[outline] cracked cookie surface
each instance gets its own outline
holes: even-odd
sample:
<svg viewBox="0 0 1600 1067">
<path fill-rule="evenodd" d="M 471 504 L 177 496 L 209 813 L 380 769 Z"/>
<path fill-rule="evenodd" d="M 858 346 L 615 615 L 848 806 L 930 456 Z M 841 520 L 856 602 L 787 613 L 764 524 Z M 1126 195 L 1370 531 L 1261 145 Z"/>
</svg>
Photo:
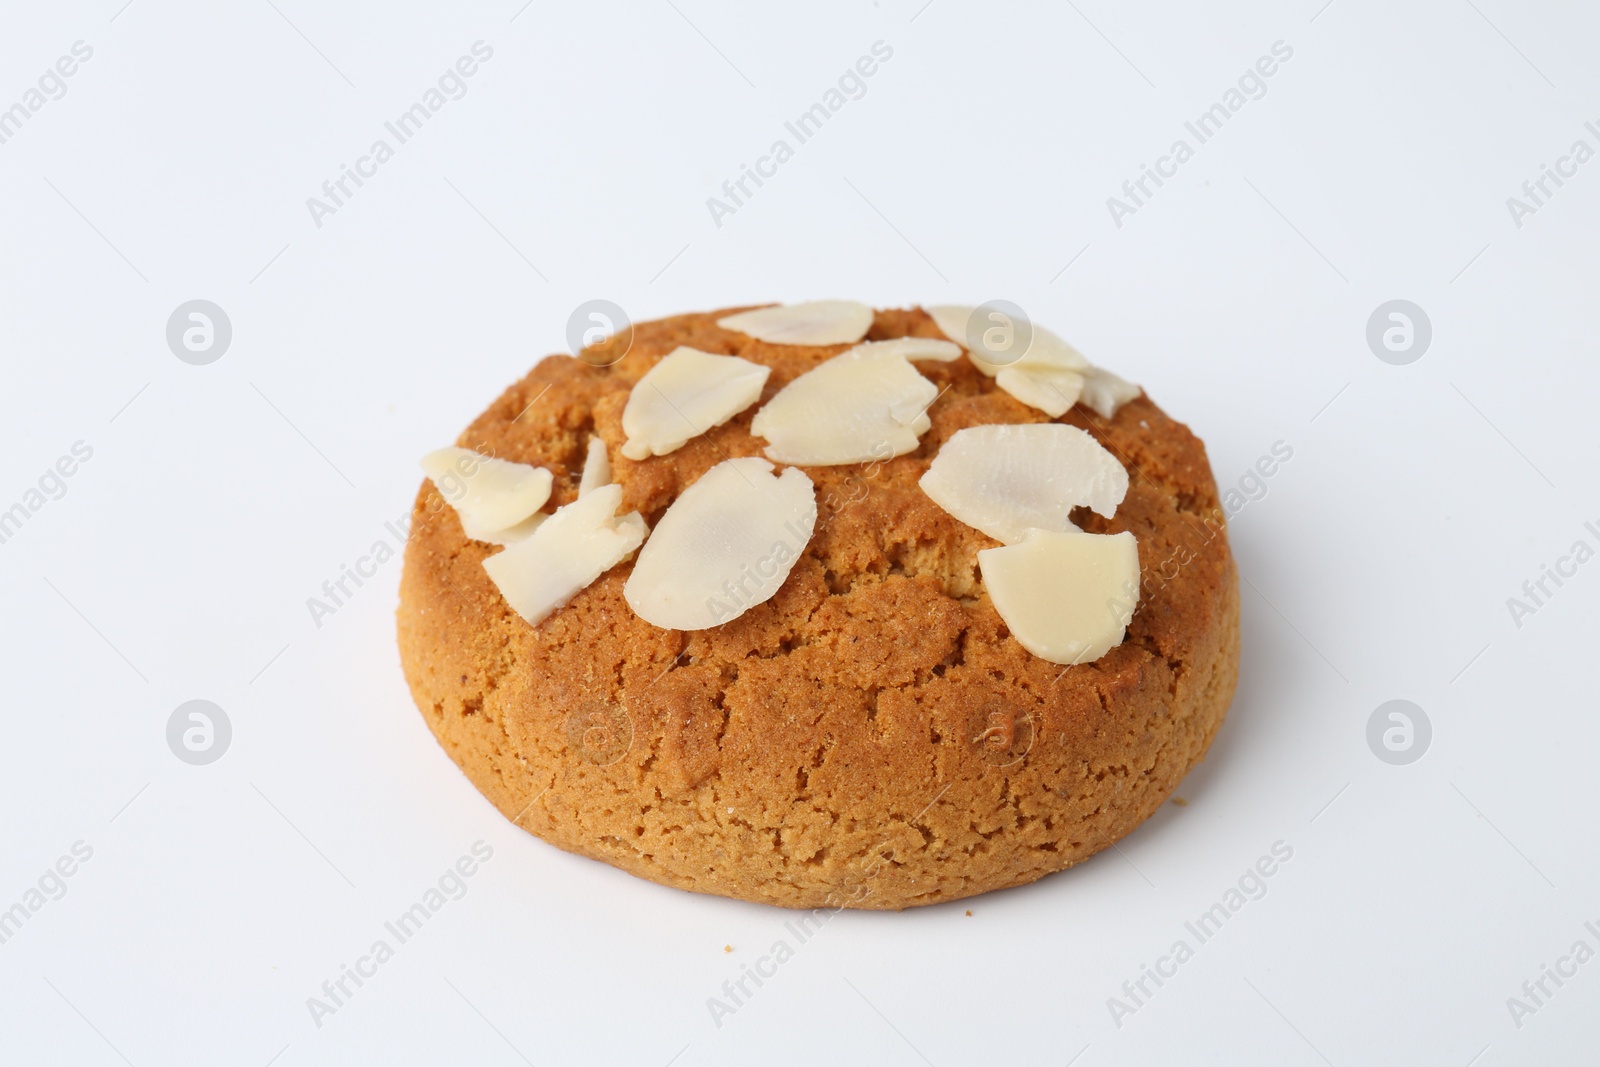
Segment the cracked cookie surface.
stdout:
<svg viewBox="0 0 1600 1067">
<path fill-rule="evenodd" d="M 719 628 L 692 632 L 658 629 L 636 616 L 622 597 L 630 562 L 614 568 L 535 628 L 510 611 L 480 564 L 496 547 L 466 539 L 453 511 L 425 481 L 413 509 L 397 618 L 402 662 L 416 705 L 446 751 L 505 816 L 553 844 L 669 886 L 791 907 L 907 908 L 1020 884 L 1077 863 L 1122 837 L 1157 809 L 1208 747 L 1232 699 L 1238 665 L 1238 586 L 1216 488 L 1201 441 L 1142 395 L 1105 420 L 1079 405 L 1057 420 L 1088 431 L 1128 467 L 1131 487 L 1112 520 L 1079 508 L 1072 517 L 1083 530 L 1137 536 L 1142 592 L 1124 642 L 1093 663 L 1065 668 L 1030 655 L 1011 637 L 983 591 L 976 553 L 999 543 L 950 517 L 916 485 L 944 439 L 970 425 L 1051 421 L 1003 392 L 964 360 L 915 364 L 942 392 L 929 410 L 933 425 L 915 451 L 880 463 L 811 468 L 819 514 L 815 535 L 776 596 Z M 622 456 L 621 414 L 634 381 L 679 344 L 772 367 L 761 401 L 844 348 L 774 346 L 714 324 L 733 309 L 636 324 L 627 356 L 606 367 L 607 348 L 545 359 L 469 426 L 456 444 L 555 472 L 551 508 L 575 499 L 590 433 L 606 441 L 626 511 L 638 509 L 652 526 L 680 492 L 722 459 L 760 454 L 764 442 L 748 433 L 757 405 L 671 454 L 635 462 Z M 867 340 L 943 335 L 924 312 L 878 311 Z"/>
</svg>

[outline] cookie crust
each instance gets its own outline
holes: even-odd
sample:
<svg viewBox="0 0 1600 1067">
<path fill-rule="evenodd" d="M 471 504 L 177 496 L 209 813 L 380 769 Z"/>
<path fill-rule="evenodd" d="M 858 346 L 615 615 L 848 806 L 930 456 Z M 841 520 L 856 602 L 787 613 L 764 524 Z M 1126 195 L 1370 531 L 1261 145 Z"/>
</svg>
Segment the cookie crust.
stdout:
<svg viewBox="0 0 1600 1067">
<path fill-rule="evenodd" d="M 1131 488 L 1111 521 L 1079 508 L 1073 519 L 1088 532 L 1133 531 L 1139 542 L 1142 594 L 1124 642 L 1093 663 L 1065 668 L 1030 655 L 1013 639 L 983 591 L 975 554 L 999 543 L 950 517 L 916 486 L 943 440 L 968 425 L 1049 421 L 961 360 L 916 364 L 942 391 L 918 450 L 877 464 L 803 468 L 817 485 L 817 532 L 777 595 L 715 630 L 663 631 L 637 618 L 622 597 L 631 563 L 616 567 L 535 628 L 510 611 L 480 564 L 496 547 L 467 540 L 454 513 L 426 480 L 414 504 L 397 614 L 402 665 L 416 705 L 448 754 L 507 818 L 554 845 L 670 886 L 795 908 L 901 909 L 1023 884 L 1077 863 L 1119 839 L 1154 812 L 1205 753 L 1232 700 L 1238 668 L 1238 583 L 1215 483 L 1200 440 L 1142 396 L 1105 420 L 1079 405 L 1057 420 L 1084 428 L 1126 464 Z M 678 494 L 715 463 L 761 451 L 748 426 L 759 404 L 669 455 L 635 462 L 621 456 L 621 414 L 634 381 L 680 343 L 772 367 L 762 399 L 844 348 L 771 345 L 715 325 L 730 309 L 636 324 L 626 357 L 604 366 L 625 339 L 540 362 L 466 429 L 456 444 L 555 472 L 551 508 L 574 499 L 590 433 L 606 440 L 624 504 L 653 525 Z M 867 340 L 943 335 L 921 309 L 878 311 Z"/>
</svg>

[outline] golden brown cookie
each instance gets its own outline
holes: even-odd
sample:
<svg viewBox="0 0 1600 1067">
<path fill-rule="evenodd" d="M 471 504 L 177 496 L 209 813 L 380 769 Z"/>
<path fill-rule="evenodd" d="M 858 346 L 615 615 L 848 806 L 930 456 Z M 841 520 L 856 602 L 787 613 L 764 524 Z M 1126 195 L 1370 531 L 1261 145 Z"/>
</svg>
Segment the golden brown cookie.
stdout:
<svg viewBox="0 0 1600 1067">
<path fill-rule="evenodd" d="M 1094 662 L 1066 668 L 1031 655 L 1012 638 L 984 592 L 975 554 L 999 543 L 945 513 L 916 484 L 945 439 L 964 426 L 1049 421 L 962 360 L 916 364 L 942 391 L 919 449 L 881 463 L 804 468 L 817 487 L 816 533 L 775 597 L 720 627 L 690 632 L 660 629 L 635 616 L 622 594 L 632 564 L 619 564 L 535 627 L 511 611 L 480 564 L 497 547 L 470 540 L 432 484 L 425 481 L 414 506 L 397 617 L 402 663 L 417 706 L 447 752 L 506 817 L 555 845 L 664 884 L 788 907 L 906 908 L 1026 883 L 1094 855 L 1150 816 L 1205 753 L 1234 693 L 1238 660 L 1238 585 L 1217 492 L 1201 441 L 1142 396 L 1105 421 L 1080 404 L 1058 420 L 1085 429 L 1126 465 L 1131 486 L 1112 520 L 1079 508 L 1072 517 L 1084 531 L 1136 535 L 1142 579 L 1141 599 L 1122 643 Z M 607 442 L 626 511 L 637 509 L 653 527 L 682 489 L 725 458 L 760 455 L 763 442 L 748 432 L 757 405 L 671 454 L 635 462 L 621 456 L 621 414 L 634 381 L 679 344 L 770 366 L 762 400 L 845 347 L 774 346 L 715 325 L 726 310 L 635 325 L 628 355 L 608 367 L 552 355 L 511 387 L 459 437 L 458 445 L 555 471 L 553 507 L 574 500 L 590 433 Z M 867 339 L 942 335 L 923 310 L 878 311 Z"/>
</svg>

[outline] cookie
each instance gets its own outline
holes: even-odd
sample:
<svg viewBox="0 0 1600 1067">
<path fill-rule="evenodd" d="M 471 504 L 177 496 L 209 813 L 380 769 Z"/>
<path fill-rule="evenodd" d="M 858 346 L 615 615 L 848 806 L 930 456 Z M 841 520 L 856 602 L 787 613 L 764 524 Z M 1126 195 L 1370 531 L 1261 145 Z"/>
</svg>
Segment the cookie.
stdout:
<svg viewBox="0 0 1600 1067">
<path fill-rule="evenodd" d="M 1235 691 L 1239 643 L 1237 578 L 1215 483 L 1201 441 L 1141 394 L 1103 418 L 1082 401 L 1055 419 L 983 367 L 973 358 L 917 360 L 914 368 L 938 391 L 910 451 L 862 462 L 798 465 L 814 487 L 815 524 L 773 593 L 716 625 L 673 630 L 642 619 L 627 594 L 637 555 L 611 567 L 532 625 L 510 605 L 483 563 L 507 548 L 471 538 L 433 481 L 424 482 L 414 506 L 400 593 L 398 636 L 405 677 L 424 720 L 468 778 L 511 821 L 552 844 L 668 886 L 794 908 L 904 909 L 1027 883 L 1093 856 L 1152 815 L 1207 750 Z M 726 460 L 765 455 L 751 422 L 785 386 L 851 348 L 850 340 L 781 344 L 723 325 L 737 309 L 646 322 L 575 357 L 551 355 L 505 392 L 457 440 L 462 449 L 550 471 L 549 508 L 577 501 L 592 437 L 601 439 L 625 511 L 654 532 L 676 500 Z M 954 516 L 918 485 L 945 443 L 966 428 L 1055 422 L 1084 430 L 1127 471 L 1127 489 L 1111 517 L 1080 506 L 1071 523 L 1089 534 L 1131 534 L 1137 543 L 1138 601 L 1120 641 L 1092 661 L 1066 665 L 1029 652 L 990 598 L 979 554 L 1002 543 Z M 680 346 L 768 368 L 757 402 L 659 456 L 629 442 L 623 415 L 639 378 Z M 947 337 L 925 310 L 867 313 L 865 340 Z"/>
</svg>

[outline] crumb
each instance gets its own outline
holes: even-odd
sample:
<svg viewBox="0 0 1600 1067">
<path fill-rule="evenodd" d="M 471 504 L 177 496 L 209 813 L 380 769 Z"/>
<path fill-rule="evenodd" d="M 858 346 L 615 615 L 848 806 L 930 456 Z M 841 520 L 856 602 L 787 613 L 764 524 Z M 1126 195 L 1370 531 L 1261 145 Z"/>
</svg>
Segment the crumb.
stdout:
<svg viewBox="0 0 1600 1067">
<path fill-rule="evenodd" d="M 1171 802 L 1178 806 L 1183 807 L 1188 806 L 1189 802 L 1187 799 L 1180 796 L 1174 796 Z"/>
<path fill-rule="evenodd" d="M 726 953 L 732 953 L 732 948 L 731 944 L 727 944 L 729 945 L 725 945 L 723 951 Z"/>
<path fill-rule="evenodd" d="M 968 908 L 965 912 L 965 916 L 971 917 L 974 913 Z"/>
</svg>

